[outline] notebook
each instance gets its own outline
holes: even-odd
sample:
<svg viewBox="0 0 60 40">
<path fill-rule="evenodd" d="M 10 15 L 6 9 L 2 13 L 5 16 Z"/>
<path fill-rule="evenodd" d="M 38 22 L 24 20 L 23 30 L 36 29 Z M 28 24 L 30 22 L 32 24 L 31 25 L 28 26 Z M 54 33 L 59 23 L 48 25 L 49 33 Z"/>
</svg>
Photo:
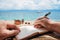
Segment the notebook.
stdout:
<svg viewBox="0 0 60 40">
<path fill-rule="evenodd" d="M 37 32 L 45 32 L 47 30 L 39 29 L 34 28 L 34 26 L 21 26 L 20 28 L 21 32 L 15 37 L 19 40 L 22 39 L 29 36 L 29 35 L 33 34 Z"/>
</svg>

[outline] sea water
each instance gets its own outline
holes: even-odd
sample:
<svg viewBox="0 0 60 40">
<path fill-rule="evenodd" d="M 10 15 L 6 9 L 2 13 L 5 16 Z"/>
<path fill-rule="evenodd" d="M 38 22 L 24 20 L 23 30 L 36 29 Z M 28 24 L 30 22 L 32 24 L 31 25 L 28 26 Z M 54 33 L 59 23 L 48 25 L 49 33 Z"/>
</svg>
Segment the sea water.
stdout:
<svg viewBox="0 0 60 40">
<path fill-rule="evenodd" d="M 16 20 L 16 19 L 20 20 L 24 19 L 25 20 L 35 20 L 40 17 L 45 15 L 46 13 L 51 12 L 51 13 L 48 17 L 53 20 L 58 21 L 60 21 L 60 10 L 0 10 L 0 20 Z"/>
</svg>

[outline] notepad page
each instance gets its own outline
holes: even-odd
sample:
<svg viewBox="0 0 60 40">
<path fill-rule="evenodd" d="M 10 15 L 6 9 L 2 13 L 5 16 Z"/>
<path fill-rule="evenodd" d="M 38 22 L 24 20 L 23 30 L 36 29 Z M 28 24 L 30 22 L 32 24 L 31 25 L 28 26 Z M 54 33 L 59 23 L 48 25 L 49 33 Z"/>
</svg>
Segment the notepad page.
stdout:
<svg viewBox="0 0 60 40">
<path fill-rule="evenodd" d="M 35 26 L 23 26 L 21 27 L 20 28 L 21 32 L 15 37 L 19 40 L 20 39 L 22 39 L 32 34 L 37 32 L 41 32 L 45 30 L 40 29 L 42 30 L 39 30 L 35 28 L 33 27 Z"/>
</svg>

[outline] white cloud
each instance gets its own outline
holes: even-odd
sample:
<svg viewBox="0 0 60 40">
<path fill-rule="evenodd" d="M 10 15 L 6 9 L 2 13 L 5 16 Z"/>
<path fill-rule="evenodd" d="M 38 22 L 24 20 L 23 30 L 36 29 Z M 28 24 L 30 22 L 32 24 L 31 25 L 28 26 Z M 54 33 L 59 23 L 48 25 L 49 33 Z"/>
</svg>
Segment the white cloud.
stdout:
<svg viewBox="0 0 60 40">
<path fill-rule="evenodd" d="M 14 9 L 18 10 L 22 10 L 26 9 L 31 10 L 38 10 L 51 9 L 59 9 L 60 5 L 60 0 L 0 0 L 0 10 L 5 10 L 3 9 L 8 10 L 9 8 L 9 10 L 13 9 L 14 11 Z"/>
</svg>

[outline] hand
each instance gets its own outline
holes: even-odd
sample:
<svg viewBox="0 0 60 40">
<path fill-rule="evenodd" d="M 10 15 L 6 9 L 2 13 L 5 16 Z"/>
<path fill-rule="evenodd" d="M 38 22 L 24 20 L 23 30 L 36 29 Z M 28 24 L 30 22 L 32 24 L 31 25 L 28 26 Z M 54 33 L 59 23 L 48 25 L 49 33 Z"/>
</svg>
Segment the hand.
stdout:
<svg viewBox="0 0 60 40">
<path fill-rule="evenodd" d="M 40 29 L 41 28 L 45 28 L 45 24 L 48 22 L 46 21 L 50 19 L 46 17 L 40 17 L 42 18 L 38 18 L 34 23 L 34 27 Z"/>
<path fill-rule="evenodd" d="M 43 27 L 45 29 L 50 30 L 48 31 L 52 30 L 51 23 L 52 25 L 51 20 L 48 20 L 50 19 L 46 17 L 40 17 L 42 18 L 38 18 L 35 22 L 34 24 L 36 29 L 36 25 L 38 29 L 39 27 L 39 29 Z"/>
<path fill-rule="evenodd" d="M 6 22 L 0 22 L 0 39 L 3 40 L 3 39 L 8 37 L 17 35 L 20 31 L 20 29 L 16 26 L 12 24 L 8 24 L 8 22 L 6 25 Z"/>
<path fill-rule="evenodd" d="M 41 20 L 36 20 L 34 23 L 34 27 L 38 29 L 43 28 L 44 28 L 41 22 L 39 21 Z"/>
</svg>

